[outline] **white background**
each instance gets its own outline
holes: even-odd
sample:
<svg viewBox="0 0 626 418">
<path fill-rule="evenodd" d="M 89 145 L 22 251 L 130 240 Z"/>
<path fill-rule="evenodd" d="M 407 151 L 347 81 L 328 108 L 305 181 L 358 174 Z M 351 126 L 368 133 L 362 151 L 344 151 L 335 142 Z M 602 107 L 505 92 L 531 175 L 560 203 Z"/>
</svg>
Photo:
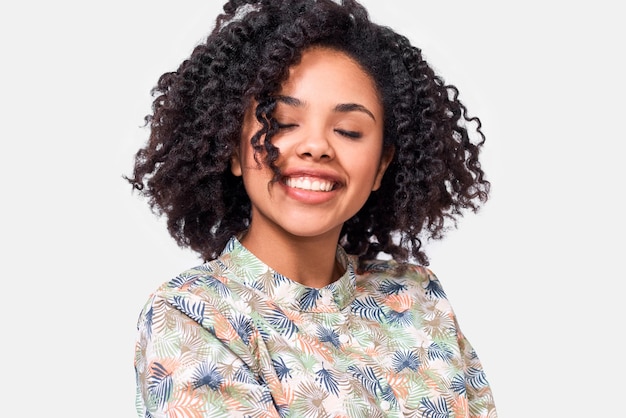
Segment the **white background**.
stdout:
<svg viewBox="0 0 626 418">
<path fill-rule="evenodd" d="M 541 1 L 501 2 L 484 0 L 439 2 L 366 0 L 373 19 L 407 35 L 448 83 L 456 85 L 471 114 L 481 117 L 487 138 L 483 165 L 493 186 L 491 199 L 478 215 L 469 214 L 445 240 L 430 246 L 431 267 L 441 279 L 464 330 L 482 358 L 502 418 L 620 416 L 624 411 L 624 304 L 619 283 L 623 281 L 624 233 L 623 183 L 625 64 L 623 14 L 614 1 Z M 222 0 L 81 2 L 61 1 L 6 2 L 0 9 L 0 154 L 2 262 L 0 388 L 1 416 L 134 417 L 133 349 L 137 316 L 150 291 L 199 259 L 176 246 L 142 198 L 132 194 L 121 174 L 130 173 L 133 154 L 147 138 L 142 119 L 150 110 L 150 90 L 161 73 L 175 69 L 212 27 Z"/>
</svg>

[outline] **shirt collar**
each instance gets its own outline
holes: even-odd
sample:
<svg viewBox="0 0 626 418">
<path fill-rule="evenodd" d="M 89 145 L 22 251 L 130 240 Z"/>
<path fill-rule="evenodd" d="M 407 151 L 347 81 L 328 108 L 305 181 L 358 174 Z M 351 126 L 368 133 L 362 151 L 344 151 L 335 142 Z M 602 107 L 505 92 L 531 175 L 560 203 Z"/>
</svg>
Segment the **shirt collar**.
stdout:
<svg viewBox="0 0 626 418">
<path fill-rule="evenodd" d="M 230 278 L 266 294 L 279 306 L 303 312 L 338 312 L 349 306 L 354 297 L 356 285 L 356 277 L 354 267 L 355 261 L 352 256 L 347 255 L 342 247 L 338 245 L 336 253 L 337 260 L 345 270 L 344 274 L 336 281 L 320 289 L 305 286 L 282 275 L 265 264 L 243 246 L 236 237 L 232 237 L 228 242 L 218 260 L 232 273 Z"/>
</svg>

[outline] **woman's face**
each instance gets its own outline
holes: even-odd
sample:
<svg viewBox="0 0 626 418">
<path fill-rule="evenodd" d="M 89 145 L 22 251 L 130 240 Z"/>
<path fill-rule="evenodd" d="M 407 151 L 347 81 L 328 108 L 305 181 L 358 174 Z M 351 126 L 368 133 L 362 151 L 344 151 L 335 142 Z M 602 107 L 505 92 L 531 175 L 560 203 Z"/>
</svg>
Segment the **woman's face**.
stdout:
<svg viewBox="0 0 626 418">
<path fill-rule="evenodd" d="M 288 80 L 284 83 L 277 99 L 277 105 L 274 115 L 281 128 L 271 141 L 279 149 L 280 155 L 276 163 L 282 175 L 278 182 L 271 183 L 272 173 L 270 169 L 255 162 L 250 139 L 260 127 L 251 108 L 246 114 L 239 151 L 232 159 L 232 172 L 243 177 L 244 184 L 251 201 L 251 222 L 249 230 L 267 234 L 278 233 L 301 237 L 310 237 L 332 234 L 338 237 L 343 223 L 354 215 L 364 204 L 371 192 L 379 187 L 384 172 L 391 158 L 391 153 L 383 153 L 383 108 L 372 79 L 357 63 L 344 53 L 324 48 L 313 48 L 304 52 L 301 62 L 291 68 Z"/>
</svg>

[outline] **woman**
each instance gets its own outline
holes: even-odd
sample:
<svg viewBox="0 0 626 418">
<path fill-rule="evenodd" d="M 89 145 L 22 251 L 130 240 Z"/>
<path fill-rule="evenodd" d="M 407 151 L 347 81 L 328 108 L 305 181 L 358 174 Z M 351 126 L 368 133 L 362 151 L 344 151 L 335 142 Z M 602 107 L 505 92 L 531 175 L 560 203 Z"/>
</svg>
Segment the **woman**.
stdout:
<svg viewBox="0 0 626 418">
<path fill-rule="evenodd" d="M 167 216 L 169 231 L 179 244 L 196 250 L 206 262 L 166 283 L 151 296 L 140 316 L 136 358 L 138 415 L 143 416 L 267 416 L 271 417 L 344 416 L 496 417 L 491 391 L 477 355 L 463 335 L 437 278 L 425 267 L 406 262 L 411 258 L 428 265 L 420 238 L 441 236 L 446 221 L 486 200 L 489 188 L 478 160 L 481 143 L 471 143 L 466 126 L 469 120 L 453 86 L 446 86 L 404 36 L 369 21 L 366 10 L 355 1 L 307 0 L 242 1 L 230 0 L 211 34 L 175 72 L 163 74 L 157 85 L 148 144 L 138 152 L 131 183 L 148 197 L 154 210 Z"/>
</svg>

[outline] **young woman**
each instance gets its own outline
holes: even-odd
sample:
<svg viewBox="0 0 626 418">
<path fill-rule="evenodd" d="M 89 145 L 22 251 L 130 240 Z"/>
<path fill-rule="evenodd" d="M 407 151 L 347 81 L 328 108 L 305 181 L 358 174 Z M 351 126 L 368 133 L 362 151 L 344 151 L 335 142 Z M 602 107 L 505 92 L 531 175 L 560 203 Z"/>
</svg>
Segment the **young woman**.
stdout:
<svg viewBox="0 0 626 418">
<path fill-rule="evenodd" d="M 138 414 L 147 417 L 380 417 L 496 417 L 493 398 L 478 357 L 462 332 L 437 278 L 428 269 L 420 238 L 441 236 L 446 221 L 486 200 L 489 187 L 478 160 L 481 143 L 471 143 L 467 128 L 469 120 L 453 86 L 445 85 L 406 38 L 369 21 L 367 13 L 356 1 L 307 0 L 229 1 L 210 35 L 175 72 L 163 74 L 157 85 L 148 144 L 138 152 L 131 183 L 148 197 L 153 208 L 167 217 L 169 230 L 178 243 L 196 250 L 206 261 L 164 284 L 149 299 L 140 317 L 136 359 Z"/>
</svg>

